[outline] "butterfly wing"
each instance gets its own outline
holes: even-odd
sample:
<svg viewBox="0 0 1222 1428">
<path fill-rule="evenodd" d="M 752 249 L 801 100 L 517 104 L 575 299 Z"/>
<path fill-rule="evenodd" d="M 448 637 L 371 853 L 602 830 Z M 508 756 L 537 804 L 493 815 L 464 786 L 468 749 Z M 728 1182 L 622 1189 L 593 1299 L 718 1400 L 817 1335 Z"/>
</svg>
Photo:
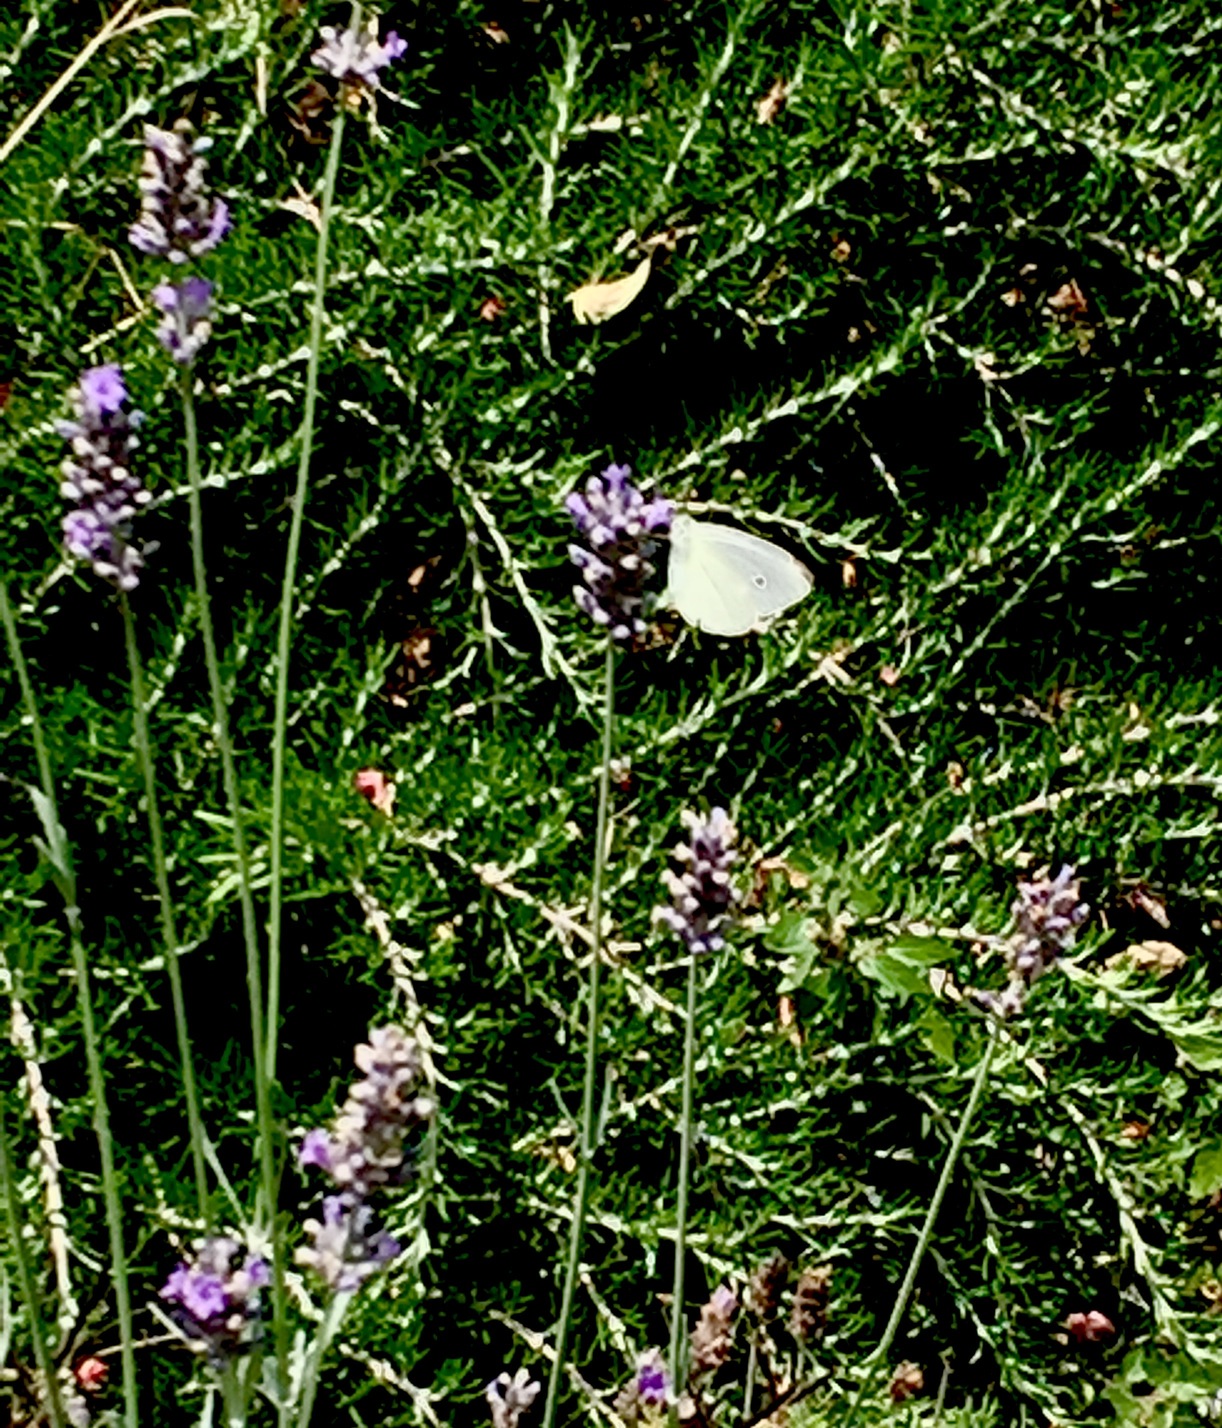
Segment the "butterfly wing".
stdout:
<svg viewBox="0 0 1222 1428">
<path fill-rule="evenodd" d="M 745 635 L 767 618 L 790 606 L 807 593 L 813 580 L 806 568 L 781 548 L 731 527 L 694 520 L 679 514 L 672 525 L 668 584 L 670 600 L 685 620 L 705 632 L 728 637 Z"/>
<path fill-rule="evenodd" d="M 708 549 L 710 560 L 728 570 L 733 569 L 740 578 L 750 586 L 756 620 L 762 620 L 777 615 L 804 597 L 813 586 L 813 576 L 807 567 L 781 547 L 733 527 L 711 522 L 699 522 L 699 545 Z"/>
</svg>

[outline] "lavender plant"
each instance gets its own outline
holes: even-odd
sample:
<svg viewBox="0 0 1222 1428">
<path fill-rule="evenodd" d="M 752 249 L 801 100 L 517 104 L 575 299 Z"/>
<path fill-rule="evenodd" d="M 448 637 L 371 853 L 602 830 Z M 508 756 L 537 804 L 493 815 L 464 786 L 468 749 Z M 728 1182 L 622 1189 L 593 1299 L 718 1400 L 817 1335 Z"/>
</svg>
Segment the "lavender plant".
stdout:
<svg viewBox="0 0 1222 1428">
<path fill-rule="evenodd" d="M 735 860 L 736 829 L 724 809 L 714 808 L 706 818 L 686 809 L 680 816 L 689 836 L 672 850 L 681 871 L 665 870 L 663 880 L 672 902 L 655 909 L 655 919 L 680 937 L 687 952 L 688 970 L 680 1122 L 680 1151 L 677 1184 L 675 1259 L 669 1366 L 672 1381 L 679 1382 L 684 1373 L 683 1353 L 684 1289 L 693 1104 L 698 957 L 724 947 L 723 930 L 729 918 L 734 895 L 729 872 Z M 727 1300 L 710 1305 L 707 1331 L 694 1351 L 693 1370 L 712 1353 L 716 1327 L 734 1310 Z"/>
<path fill-rule="evenodd" d="M 649 559 L 656 546 L 651 537 L 669 530 L 674 505 L 663 498 L 647 499 L 630 478 L 630 467 L 614 464 L 587 482 L 584 493 L 571 492 L 565 503 L 583 543 L 569 545 L 570 557 L 582 572 L 583 582 L 573 590 L 575 603 L 606 635 L 601 754 L 590 909 L 590 967 L 587 988 L 587 1027 L 578 1173 L 556 1341 L 544 1414 L 544 1428 L 553 1428 L 568 1349 L 569 1325 L 577 1279 L 595 1140 L 595 1094 L 600 1023 L 600 992 L 602 945 L 602 896 L 609 811 L 609 788 L 614 749 L 614 682 L 616 646 L 630 645 L 645 631 L 646 584 L 654 569 Z"/>
<path fill-rule="evenodd" d="M 131 457 L 139 444 L 136 433 L 144 418 L 143 412 L 128 409 L 128 394 L 121 368 L 116 364 L 107 364 L 83 371 L 72 394 L 74 418 L 58 422 L 59 433 L 70 443 L 70 453 L 63 461 L 61 495 L 74 502 L 74 508 L 63 520 L 64 544 L 71 555 L 89 562 L 97 575 L 124 592 L 137 588 L 144 558 L 132 542 L 132 519 L 152 498 L 138 474 L 131 469 Z"/>
<path fill-rule="evenodd" d="M 380 88 L 382 71 L 406 53 L 408 43 L 392 30 L 380 44 L 377 39 L 376 29 L 377 21 L 372 20 L 369 28 L 359 30 L 352 24 L 342 30 L 329 26 L 320 27 L 322 42 L 312 55 L 312 62 L 320 69 L 341 83 L 354 99 L 362 93 L 372 93 Z"/>
<path fill-rule="evenodd" d="M 653 537 L 667 534 L 674 516 L 674 503 L 658 496 L 648 500 L 630 480 L 631 468 L 614 464 L 589 480 L 583 493 L 572 492 L 565 500 L 583 543 L 569 545 L 570 558 L 582 573 L 582 584 L 573 588 L 574 601 L 617 644 L 629 645 L 645 632 L 647 582 L 655 571 L 651 559 L 657 548 Z"/>
<path fill-rule="evenodd" d="M 211 332 L 213 284 L 195 273 L 154 287 L 151 300 L 161 315 L 156 337 L 180 368 L 180 398 L 182 403 L 194 582 L 213 718 L 221 761 L 241 909 L 252 1044 L 252 1067 L 258 1130 L 257 1156 L 264 1216 L 272 1229 L 272 1287 L 278 1363 L 282 1378 L 287 1353 L 282 1251 L 276 1229 L 272 1115 L 269 1088 L 264 1074 L 262 977 L 243 812 L 239 796 L 226 696 L 220 672 L 204 553 L 198 439 L 194 397 L 193 366 Z M 233 227 L 228 203 L 211 193 L 206 178 L 208 139 L 196 138 L 185 121 L 171 130 L 146 127 L 139 217 L 129 231 L 129 241 L 143 254 L 166 261 L 178 272 L 216 248 Z M 134 688 L 141 681 L 134 639 L 129 636 L 129 654 Z M 151 764 L 145 787 L 152 809 Z M 202 1214 L 203 1173 L 197 1168 Z"/>
<path fill-rule="evenodd" d="M 210 141 L 192 139 L 189 125 L 183 124 L 168 132 L 151 125 L 145 128 L 145 159 L 139 185 L 141 196 L 141 213 L 129 231 L 129 242 L 142 253 L 164 259 L 175 265 L 183 265 L 215 248 L 231 228 L 230 214 L 227 202 L 208 193 L 205 154 Z"/>
<path fill-rule="evenodd" d="M 417 1043 L 399 1026 L 389 1025 L 371 1030 L 369 1041 L 355 1048 L 355 1062 L 364 1075 L 353 1086 L 330 1129 L 314 1128 L 303 1137 L 297 1157 L 302 1168 L 319 1168 L 331 1181 L 335 1191 L 324 1197 L 321 1218 L 309 1217 L 302 1226 L 308 1243 L 297 1249 L 297 1262 L 314 1272 L 329 1292 L 328 1308 L 309 1357 L 297 1428 L 306 1428 L 312 1412 L 321 1361 L 353 1294 L 373 1275 L 401 1253 L 400 1243 L 382 1227 L 372 1198 L 405 1182 L 410 1174 L 410 1136 L 428 1123 L 436 1110 L 431 1098 L 418 1092 L 423 1062 Z"/>
<path fill-rule="evenodd" d="M 1022 1012 L 1031 988 L 1074 943 L 1078 929 L 1089 914 L 1089 907 L 1081 899 L 1080 882 L 1071 866 L 1065 865 L 1054 878 L 1050 878 L 1046 869 L 1032 879 L 1023 879 L 1018 886 L 1018 897 L 1013 907 L 1014 929 L 1002 946 L 1009 980 L 1002 992 L 976 991 L 977 1002 L 1003 1020 L 1011 1020 Z"/>
<path fill-rule="evenodd" d="M 298 464 L 281 589 L 276 651 L 272 746 L 272 775 L 269 862 L 268 963 L 266 1031 L 264 1038 L 265 1072 L 268 1081 L 275 1081 L 279 1031 L 284 847 L 284 778 L 288 708 L 288 680 L 299 552 L 310 481 L 328 266 L 328 250 L 338 170 L 348 105 L 340 104 L 336 111 L 331 132 L 321 195 Z M 323 30 L 323 43 L 315 53 L 316 64 L 320 56 L 375 86 L 378 72 L 405 51 L 406 45 L 392 33 L 383 46 L 361 47 L 360 5 L 354 3 L 343 41 L 333 30 Z"/>
<path fill-rule="evenodd" d="M 271 1283 L 267 1259 L 248 1251 L 239 1240 L 226 1236 L 211 1236 L 199 1242 L 194 1252 L 177 1266 L 159 1292 L 161 1299 L 170 1304 L 195 1350 L 206 1355 L 214 1367 L 222 1370 L 234 1356 L 248 1351 L 258 1339 L 260 1324 L 260 1291 Z"/>
<path fill-rule="evenodd" d="M 406 1138 L 412 1130 L 424 1125 L 433 1113 L 433 1102 L 415 1092 L 422 1068 L 418 1045 L 399 1027 L 389 1026 L 372 1030 L 369 1042 L 356 1047 L 355 1059 L 365 1078 L 354 1084 L 330 1132 L 315 1128 L 304 1137 L 299 1153 L 299 1164 L 320 1169 L 331 1178 L 338 1192 L 325 1198 L 323 1218 L 306 1221 L 305 1231 L 312 1244 L 298 1251 L 297 1261 L 313 1269 L 332 1290 L 353 1291 L 399 1252 L 399 1245 L 379 1228 L 367 1202 L 372 1193 L 401 1181 L 406 1169 Z"/>
<path fill-rule="evenodd" d="M 656 1349 L 651 1348 L 639 1356 L 634 1373 L 614 1399 L 614 1411 L 628 1425 L 661 1425 L 674 1401 L 673 1384 L 662 1354 Z"/>
</svg>

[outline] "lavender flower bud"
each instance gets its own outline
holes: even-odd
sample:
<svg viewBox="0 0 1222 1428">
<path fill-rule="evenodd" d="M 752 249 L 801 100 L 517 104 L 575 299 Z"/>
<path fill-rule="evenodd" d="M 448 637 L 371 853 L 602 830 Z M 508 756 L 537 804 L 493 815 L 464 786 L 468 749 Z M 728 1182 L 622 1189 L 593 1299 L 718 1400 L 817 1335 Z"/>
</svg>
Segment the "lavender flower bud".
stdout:
<svg viewBox="0 0 1222 1428">
<path fill-rule="evenodd" d="M 270 1282 L 266 1260 L 248 1253 L 237 1268 L 232 1261 L 244 1247 L 235 1238 L 211 1237 L 201 1241 L 192 1260 L 181 1262 L 160 1291 L 160 1297 L 176 1306 L 180 1322 L 193 1340 L 214 1360 L 225 1360 L 249 1345 L 257 1332 L 259 1313 L 259 1291 Z"/>
<path fill-rule="evenodd" d="M 192 141 L 187 125 L 179 125 L 171 132 L 148 126 L 145 131 L 145 157 L 139 185 L 142 196 L 141 216 L 129 231 L 129 241 L 141 252 L 180 264 L 215 248 L 231 227 L 227 203 L 208 194 L 205 183 L 206 161 L 201 157 L 208 141 Z"/>
<path fill-rule="evenodd" d="M 832 1271 L 830 1266 L 819 1266 L 803 1270 L 795 1290 L 790 1317 L 790 1331 L 799 1344 L 809 1344 L 821 1337 L 826 1328 Z"/>
<path fill-rule="evenodd" d="M 1073 945 L 1077 928 L 1089 914 L 1089 907 L 1080 899 L 1080 881 L 1074 877 L 1074 868 L 1065 864 L 1054 879 L 1048 879 L 1046 870 L 1034 880 L 1020 882 L 1018 886 L 1019 897 L 1012 908 L 1016 924 L 1007 958 L 1012 972 L 1031 984 L 1065 951 Z"/>
<path fill-rule="evenodd" d="M 127 393 L 120 367 L 111 364 L 84 371 L 72 393 L 75 420 L 58 422 L 59 433 L 71 443 L 71 453 L 61 465 L 61 495 L 77 504 L 61 523 L 66 548 L 74 557 L 90 561 L 97 574 L 127 592 L 138 587 L 143 558 L 130 543 L 132 518 L 152 497 L 129 468 L 130 453 L 139 445 L 134 433 L 144 417 L 139 411 L 125 412 Z"/>
<path fill-rule="evenodd" d="M 407 49 L 407 42 L 391 30 L 383 43 L 378 43 L 375 30 L 355 33 L 350 28 L 340 29 L 324 25 L 319 31 L 323 42 L 311 57 L 315 65 L 350 89 L 374 91 L 380 87 L 380 71 L 401 57 Z"/>
<path fill-rule="evenodd" d="M 333 1291 L 355 1292 L 363 1282 L 400 1253 L 401 1244 L 377 1224 L 369 1207 L 352 1196 L 346 1194 L 323 1197 L 323 1220 L 309 1219 L 303 1222 L 303 1229 L 313 1244 L 296 1250 L 296 1262 L 314 1270 Z"/>
<path fill-rule="evenodd" d="M 530 1408 L 541 1389 L 541 1383 L 530 1379 L 528 1371 L 522 1367 L 512 1378 L 504 1371 L 486 1387 L 485 1396 L 490 1408 L 493 1428 L 517 1428 L 520 1417 Z"/>
<path fill-rule="evenodd" d="M 748 1308 L 760 1321 L 767 1321 L 775 1315 L 780 1302 L 781 1295 L 789 1279 L 790 1263 L 783 1254 L 776 1253 L 754 1271 L 749 1282 L 746 1298 Z"/>
<path fill-rule="evenodd" d="M 323 1198 L 323 1220 L 307 1220 L 303 1227 L 312 1244 L 297 1251 L 297 1262 L 314 1269 L 331 1289 L 351 1292 L 401 1251 L 398 1242 L 378 1226 L 365 1200 L 377 1188 L 403 1179 L 406 1133 L 432 1116 L 433 1102 L 414 1094 L 422 1065 L 418 1048 L 400 1027 L 389 1026 L 372 1030 L 369 1042 L 356 1047 L 355 1061 L 366 1076 L 352 1086 L 330 1132 L 314 1129 L 305 1136 L 298 1152 L 300 1165 L 321 1168 L 339 1188 L 339 1193 Z"/>
<path fill-rule="evenodd" d="M 429 1099 L 413 1094 L 422 1067 L 417 1044 L 395 1025 L 372 1030 L 369 1043 L 357 1046 L 354 1059 L 366 1077 L 353 1085 L 330 1133 L 317 1130 L 307 1133 L 299 1151 L 299 1164 L 323 1168 L 342 1191 L 358 1199 L 397 1178 L 404 1162 L 404 1139 L 409 1130 L 429 1119 L 434 1109 Z"/>
<path fill-rule="evenodd" d="M 162 283 L 152 291 L 152 301 L 164 317 L 155 331 L 158 339 L 174 361 L 184 365 L 192 363 L 210 336 L 213 289 L 213 284 L 203 278 L 192 276 L 177 284 Z"/>
<path fill-rule="evenodd" d="M 709 1302 L 702 1306 L 700 1320 L 691 1335 L 690 1346 L 691 1351 L 689 1381 L 693 1382 L 716 1371 L 728 1360 L 732 1342 L 733 1317 L 738 1307 L 737 1298 L 729 1288 L 723 1285 L 715 1290 Z"/>
<path fill-rule="evenodd" d="M 583 584 L 574 587 L 574 598 L 580 609 L 619 643 L 629 644 L 646 630 L 644 586 L 655 569 L 650 560 L 657 546 L 650 535 L 668 533 L 674 514 L 673 502 L 658 497 L 648 501 L 629 480 L 630 468 L 614 464 L 588 482 L 584 496 L 575 492 L 566 497 L 566 505 L 586 546 L 570 545 L 570 557 L 582 572 Z"/>
<path fill-rule="evenodd" d="M 1012 1019 L 1022 1011 L 1030 988 L 1075 941 L 1077 928 L 1088 916 L 1089 906 L 1080 900 L 1080 883 L 1071 866 L 1065 864 L 1055 878 L 1049 878 L 1045 869 L 1035 879 L 1020 881 L 1018 888 L 1019 897 L 1013 905 L 1014 929 L 1006 944 L 1005 955 L 1009 978 L 1002 992 L 978 991 L 974 993 L 975 1000 L 1001 1019 Z"/>
<path fill-rule="evenodd" d="M 662 1354 L 656 1349 L 651 1349 L 640 1355 L 633 1378 L 621 1389 L 614 1402 L 614 1410 L 625 1423 L 635 1425 L 643 1421 L 660 1423 L 672 1398 L 672 1385 Z"/>
<path fill-rule="evenodd" d="M 720 950 L 725 944 L 720 930 L 727 920 L 733 897 L 729 869 L 735 858 L 733 847 L 737 831 L 722 808 L 714 808 L 706 820 L 688 810 L 681 814 L 681 820 L 690 831 L 689 841 L 674 847 L 673 857 L 686 868 L 680 875 L 668 869 L 663 875 L 665 885 L 672 898 L 673 906 L 656 908 L 653 916 L 680 936 L 691 954 Z"/>
</svg>

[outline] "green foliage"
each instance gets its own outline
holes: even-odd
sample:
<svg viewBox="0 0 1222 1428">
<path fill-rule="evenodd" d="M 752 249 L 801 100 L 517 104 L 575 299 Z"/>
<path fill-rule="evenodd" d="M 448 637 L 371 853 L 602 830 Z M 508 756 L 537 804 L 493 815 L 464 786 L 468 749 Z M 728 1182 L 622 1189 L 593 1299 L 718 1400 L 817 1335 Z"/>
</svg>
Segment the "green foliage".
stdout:
<svg viewBox="0 0 1222 1428">
<path fill-rule="evenodd" d="M 744 920 L 701 986 L 690 1305 L 777 1251 L 835 1272 L 820 1389 L 799 1410 L 822 1424 L 880 1333 L 982 1048 L 980 1019 L 954 991 L 1003 982 L 997 950 L 1020 873 L 1072 861 L 1095 909 L 1070 966 L 1041 980 L 994 1073 L 893 1356 L 925 1367 L 925 1395 L 868 1421 L 933 1423 L 941 1360 L 951 1365 L 941 1423 L 1197 1423 L 1218 1391 L 1219 983 L 1219 516 L 1213 450 L 1221 420 L 1216 189 L 1222 120 L 1216 7 L 977 0 L 504 7 L 498 44 L 480 6 L 423 3 L 384 15 L 412 44 L 369 123 L 348 126 L 332 243 L 314 480 L 307 508 L 290 682 L 284 1002 L 277 1110 L 291 1136 L 329 1116 L 368 1025 L 417 1008 L 437 1066 L 440 1116 L 421 1241 L 350 1309 L 317 1422 L 481 1422 L 483 1384 L 521 1362 L 543 1377 L 571 1202 L 602 647 L 571 605 L 564 493 L 612 459 L 674 498 L 787 544 L 815 571 L 813 593 L 770 633 L 728 643 L 697 636 L 663 613 L 656 642 L 621 662 L 609 888 L 605 1131 L 595 1182 L 573 1361 L 607 1395 L 664 1333 L 673 1228 L 683 970 L 649 918 L 683 806 L 732 805 L 746 841 Z M 234 203 L 235 232 L 209 260 L 221 309 L 198 375 L 209 568 L 261 913 L 268 874 L 270 699 L 316 233 L 298 200 L 319 190 L 331 102 L 314 109 L 307 55 L 331 8 L 198 0 L 102 46 L 0 167 L 0 552 L 41 702 L 100 1005 L 140 1330 L 190 1223 L 191 1181 L 131 728 L 120 619 L 105 588 L 59 556 L 56 421 L 81 362 L 122 361 L 146 420 L 140 457 L 158 500 L 139 527 L 156 549 L 135 599 L 205 1117 L 238 1211 L 253 1198 L 251 1090 L 235 871 L 194 608 L 176 389 L 143 300 L 155 268 L 128 248 L 141 123 L 189 117 L 213 138 L 211 180 Z M 4 989 L 31 1017 L 59 1150 L 76 1315 L 60 1327 L 71 1354 L 114 1345 L 99 1191 L 67 947 L 45 853 L 64 866 L 58 831 L 23 792 L 37 777 L 15 680 L 1 684 Z M 29 0 L 0 14 L 0 145 L 102 23 L 101 8 Z M 578 326 L 565 294 L 628 270 L 662 237 L 638 301 L 602 326 Z M 140 1349 L 147 1421 L 198 1406 L 184 1355 Z M 49 1229 L 28 1103 L 18 1191 L 39 1245 Z M 1168 976 L 1106 960 L 1152 937 L 1175 943 L 1188 965 Z M 390 819 L 353 794 L 353 773 L 372 765 L 398 786 Z M 1116 1324 L 1114 1340 L 1077 1344 L 1062 1323 L 1095 1308 Z M 290 1165 L 281 1204 L 296 1223 L 315 1196 Z M 746 1356 L 742 1338 L 723 1383 L 730 1423 Z M 779 76 L 789 93 L 771 124 L 756 109 Z M 24 1052 L 12 1048 L 4 1086 L 25 1085 Z M 20 1329 L 5 1366 L 30 1367 Z"/>
</svg>

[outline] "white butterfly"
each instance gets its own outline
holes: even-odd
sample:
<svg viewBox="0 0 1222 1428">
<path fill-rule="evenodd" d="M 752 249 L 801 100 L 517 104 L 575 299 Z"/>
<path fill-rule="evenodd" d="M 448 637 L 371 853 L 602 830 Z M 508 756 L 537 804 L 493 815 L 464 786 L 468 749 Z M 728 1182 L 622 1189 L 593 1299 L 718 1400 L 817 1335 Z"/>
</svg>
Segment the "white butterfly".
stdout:
<svg viewBox="0 0 1222 1428">
<path fill-rule="evenodd" d="M 681 513 L 674 518 L 671 529 L 667 597 L 686 622 L 703 631 L 720 636 L 741 636 L 759 627 L 762 622 L 790 607 L 808 593 L 814 581 L 808 568 L 781 547 L 725 524 L 699 521 Z"/>
</svg>

